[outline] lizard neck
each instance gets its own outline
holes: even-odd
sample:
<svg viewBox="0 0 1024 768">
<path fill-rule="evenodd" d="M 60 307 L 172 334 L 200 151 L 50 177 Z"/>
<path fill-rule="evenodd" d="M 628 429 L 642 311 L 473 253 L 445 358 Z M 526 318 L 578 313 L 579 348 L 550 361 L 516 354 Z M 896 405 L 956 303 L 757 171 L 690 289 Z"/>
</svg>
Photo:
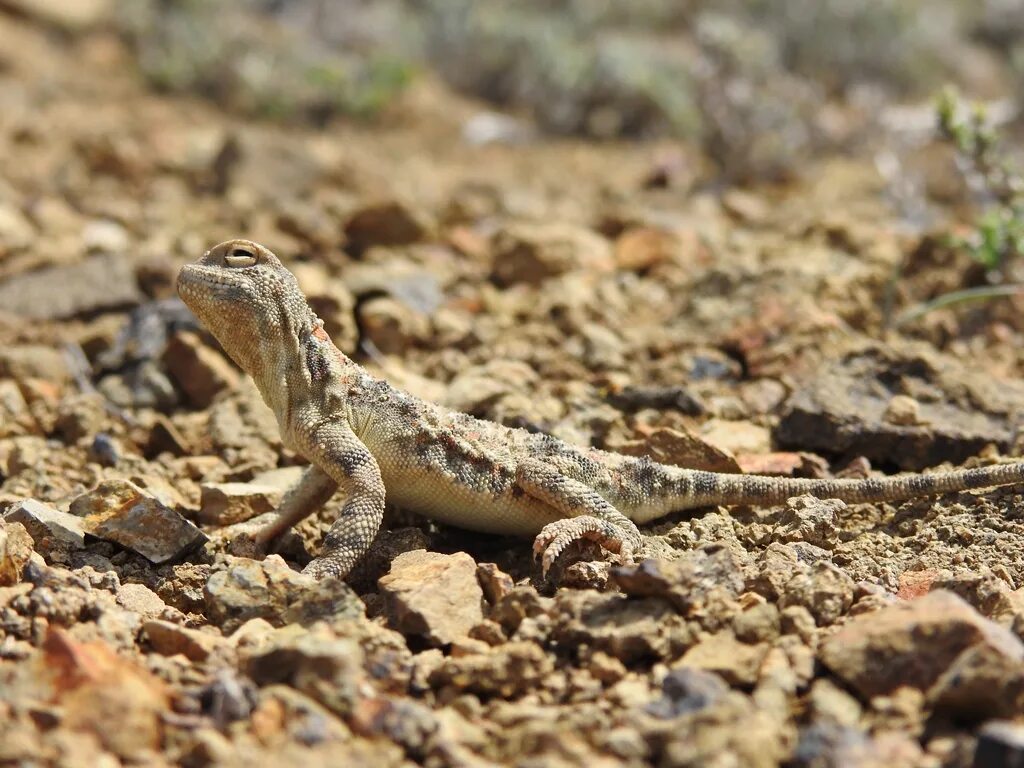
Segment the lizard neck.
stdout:
<svg viewBox="0 0 1024 768">
<path fill-rule="evenodd" d="M 303 301 L 302 312 L 282 312 L 270 332 L 263 335 L 254 356 L 255 366 L 246 367 L 266 403 L 274 412 L 282 429 L 290 422 L 292 416 L 311 396 L 311 380 L 307 358 L 308 339 L 322 323 Z"/>
</svg>

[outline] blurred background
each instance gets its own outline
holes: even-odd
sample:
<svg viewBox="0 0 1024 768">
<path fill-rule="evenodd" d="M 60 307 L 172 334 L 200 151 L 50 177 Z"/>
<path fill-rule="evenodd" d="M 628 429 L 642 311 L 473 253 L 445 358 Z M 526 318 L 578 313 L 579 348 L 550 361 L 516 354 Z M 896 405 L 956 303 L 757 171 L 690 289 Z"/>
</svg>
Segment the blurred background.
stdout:
<svg viewBox="0 0 1024 768">
<path fill-rule="evenodd" d="M 1018 328 L 1020 254 L 1024 251 L 1024 184 L 1016 169 L 1024 56 L 1024 4 L 1018 0 L 723 0 L 521 0 L 0 0 L 0 311 L 12 338 L 79 343 L 90 375 L 116 403 L 173 406 L 183 395 L 167 382 L 146 393 L 124 371 L 130 356 L 117 336 L 126 311 L 173 299 L 176 268 L 219 240 L 241 235 L 267 243 L 292 264 L 342 347 L 396 354 L 430 378 L 448 381 L 461 369 L 499 355 L 548 371 L 551 363 L 517 346 L 507 320 L 528 305 L 538 327 L 519 331 L 532 345 L 556 319 L 582 375 L 600 389 L 605 374 L 645 371 L 665 350 L 700 343 L 740 358 L 744 373 L 783 370 L 788 355 L 749 351 L 740 337 L 768 323 L 767 342 L 806 323 L 810 340 L 831 327 L 877 336 L 896 328 L 967 357 L 963 336 L 985 345 Z M 25 318 L 57 321 L 54 327 L 25 329 Z M 165 313 L 158 322 L 164 336 L 177 328 Z M 670 366 L 654 375 L 672 382 L 680 373 Z M 817 339 L 797 351 L 815 357 Z"/>
<path fill-rule="evenodd" d="M 926 114 L 907 113 L 899 106 L 927 103 L 942 84 L 956 83 L 976 99 L 1008 100 L 1000 114 L 1016 114 L 1013 99 L 1024 75 L 1024 6 L 1017 0 L 727 0 L 718 3 L 699 0 L 526 0 L 512 4 L 497 0 L 251 0 L 247 1 L 141 0 L 114 4 L 112 22 L 131 44 L 138 67 L 156 88 L 196 93 L 250 115 L 323 124 L 334 115 L 378 119 L 420 78 L 438 78 L 451 88 L 505 113 L 513 120 L 470 123 L 466 130 L 473 140 L 522 138 L 527 132 L 601 139 L 675 137 L 697 145 L 720 174 L 747 180 L 791 175 L 808 153 L 877 147 L 881 130 L 931 126 Z"/>
</svg>

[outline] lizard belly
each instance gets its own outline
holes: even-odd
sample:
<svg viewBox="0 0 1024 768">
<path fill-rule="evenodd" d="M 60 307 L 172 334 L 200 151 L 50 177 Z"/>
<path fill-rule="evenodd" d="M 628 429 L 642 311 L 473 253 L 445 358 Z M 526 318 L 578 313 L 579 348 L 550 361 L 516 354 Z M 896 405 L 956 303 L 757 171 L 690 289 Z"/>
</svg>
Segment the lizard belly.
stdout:
<svg viewBox="0 0 1024 768">
<path fill-rule="evenodd" d="M 510 491 L 494 494 L 469 487 L 453 479 L 428 472 L 389 472 L 382 466 L 387 502 L 434 520 L 460 528 L 487 533 L 524 536 L 534 536 L 548 523 L 559 518 L 559 514 L 552 508 L 526 494 L 514 495 Z"/>
</svg>

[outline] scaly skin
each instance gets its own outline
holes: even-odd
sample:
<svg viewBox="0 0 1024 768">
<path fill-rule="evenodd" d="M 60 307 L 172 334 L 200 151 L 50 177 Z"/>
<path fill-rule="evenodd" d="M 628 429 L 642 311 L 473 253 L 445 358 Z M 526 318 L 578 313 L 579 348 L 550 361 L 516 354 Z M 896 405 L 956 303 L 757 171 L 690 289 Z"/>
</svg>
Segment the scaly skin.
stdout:
<svg viewBox="0 0 1024 768">
<path fill-rule="evenodd" d="M 857 480 L 821 480 L 721 474 L 662 465 L 654 461 L 569 445 L 549 436 L 504 427 L 417 399 L 373 377 L 333 345 L 300 290 L 294 277 L 268 249 L 248 240 L 231 240 L 214 247 L 195 263 L 183 267 L 178 278 L 178 293 L 230 355 L 253 379 L 276 417 L 285 443 L 310 460 L 311 466 L 283 502 L 277 520 L 257 537 L 265 543 L 324 504 L 340 488 L 346 496 L 342 511 L 324 540 L 322 554 L 305 568 L 311 574 L 344 576 L 368 549 L 381 525 L 385 501 L 451 525 L 480 532 L 537 536 L 534 547 L 546 570 L 571 541 L 589 537 L 628 561 L 643 542 L 637 526 L 673 511 L 715 505 L 772 505 L 801 494 L 854 502 L 887 501 L 1024 481 L 1024 462 L 943 473 Z"/>
</svg>

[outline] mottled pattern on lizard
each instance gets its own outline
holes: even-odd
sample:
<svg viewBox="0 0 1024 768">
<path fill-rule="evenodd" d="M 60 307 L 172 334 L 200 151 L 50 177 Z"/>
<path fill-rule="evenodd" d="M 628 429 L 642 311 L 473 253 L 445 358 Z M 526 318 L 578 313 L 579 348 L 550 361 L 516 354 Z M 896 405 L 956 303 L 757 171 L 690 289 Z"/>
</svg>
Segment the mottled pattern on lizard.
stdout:
<svg viewBox="0 0 1024 768">
<path fill-rule="evenodd" d="M 952 472 L 863 479 L 809 479 L 723 474 L 680 468 L 594 449 L 573 446 L 552 437 L 481 420 L 411 396 L 370 375 L 333 345 L 291 274 L 271 251 L 248 240 L 232 240 L 216 246 L 195 263 L 183 267 L 178 278 L 178 293 L 238 365 L 251 376 L 276 417 L 285 443 L 311 461 L 301 481 L 284 499 L 276 521 L 258 536 L 265 543 L 326 503 L 339 488 L 346 497 L 340 513 L 324 540 L 321 553 L 305 570 L 315 575 L 345 575 L 368 549 L 380 528 L 386 501 L 450 525 L 488 533 L 536 535 L 534 548 L 546 571 L 568 544 L 579 538 L 591 538 L 628 561 L 643 543 L 637 526 L 674 511 L 714 505 L 775 505 L 801 493 L 853 502 L 888 501 L 1024 481 L 1024 463 L 1010 463 Z"/>
</svg>

